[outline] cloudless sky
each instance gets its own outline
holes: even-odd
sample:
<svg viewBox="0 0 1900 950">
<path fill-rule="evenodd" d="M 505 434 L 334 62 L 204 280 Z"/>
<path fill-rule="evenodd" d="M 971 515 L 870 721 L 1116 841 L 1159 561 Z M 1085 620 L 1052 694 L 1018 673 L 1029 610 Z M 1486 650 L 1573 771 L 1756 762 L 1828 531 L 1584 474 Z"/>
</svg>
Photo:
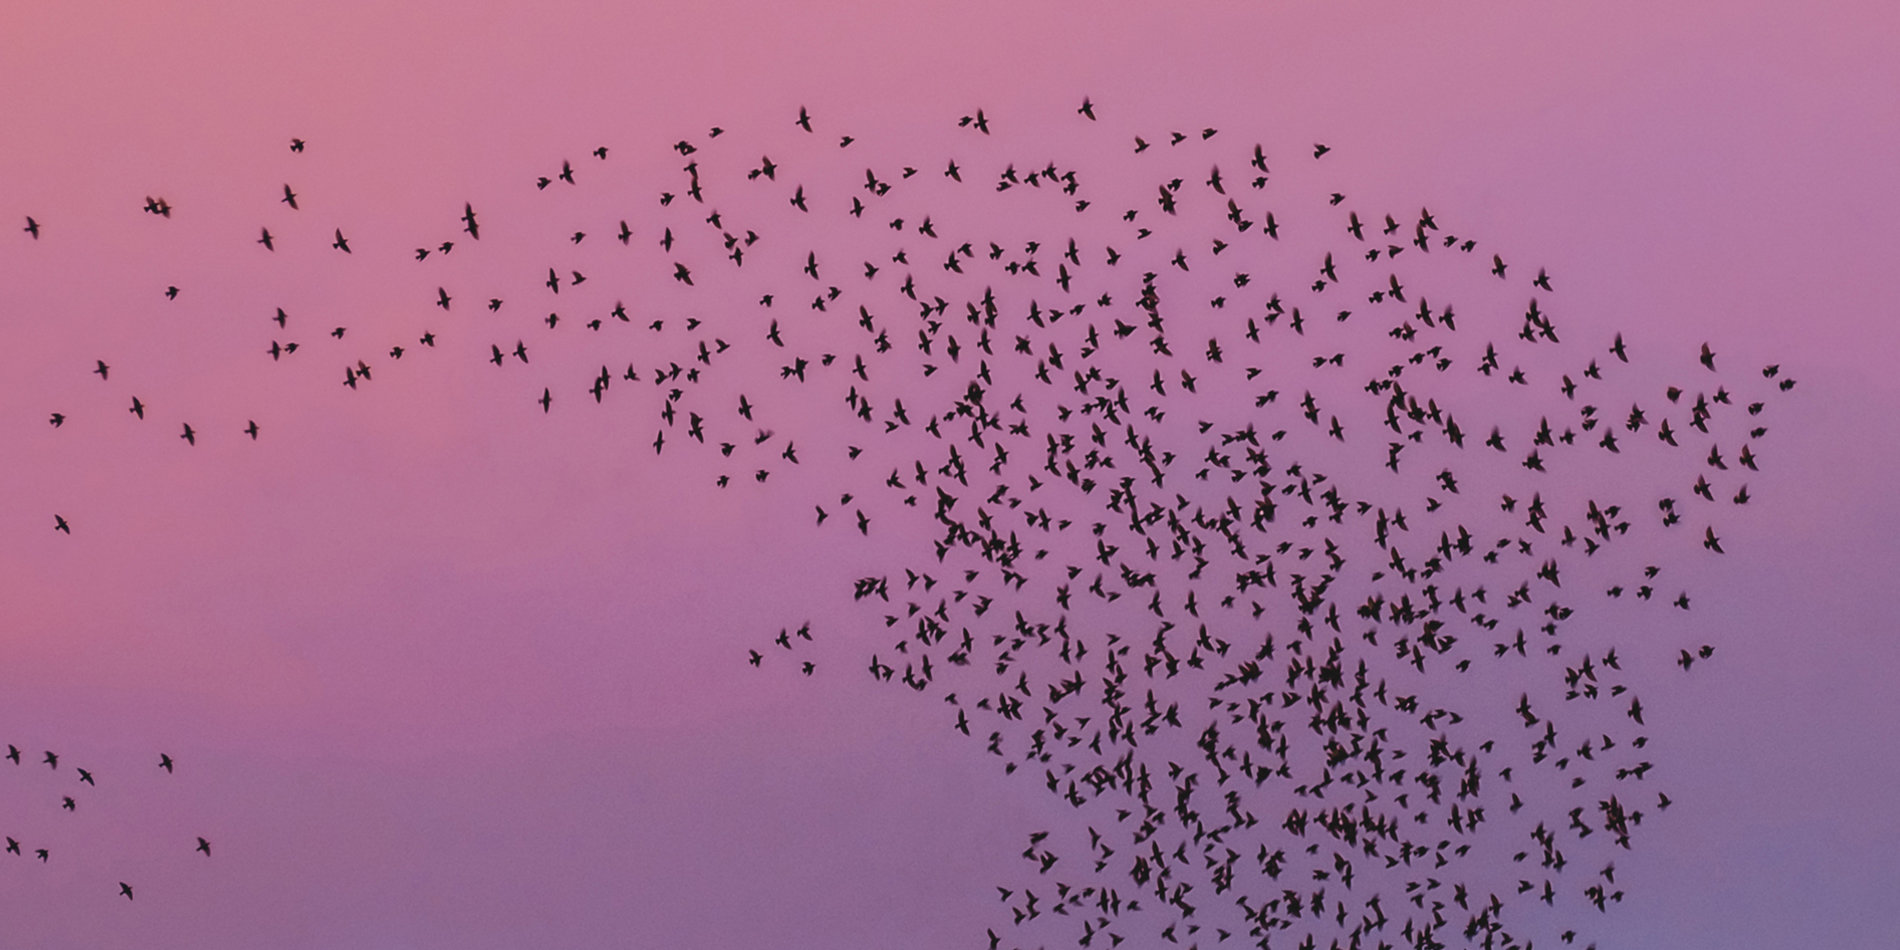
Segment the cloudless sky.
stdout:
<svg viewBox="0 0 1900 950">
<path fill-rule="evenodd" d="M 1221 128 L 1283 144 L 1288 167 L 1314 141 L 1335 149 L 1310 191 L 1348 186 L 1367 208 L 1429 208 L 1527 269 L 1548 263 L 1568 322 L 1593 340 L 1619 330 L 1689 365 L 1705 340 L 1736 368 L 1778 363 L 1800 384 L 1778 407 L 1754 507 L 1723 536 L 1729 557 L 1693 568 L 1697 607 L 1670 634 L 1719 647 L 1708 674 L 1649 683 L 1652 753 L 1679 804 L 1616 863 L 1627 898 L 1593 933 L 1603 948 L 1900 945 L 1900 824 L 1890 806 L 1900 767 L 1887 738 L 1900 713 L 1889 579 L 1900 575 L 1900 494 L 1893 492 L 1900 343 L 1890 277 L 1900 245 L 1900 13 L 1875 3 L 788 3 L 81 3 L 0 9 L 0 736 L 32 757 L 18 770 L 0 762 L 0 834 L 58 842 L 47 864 L 0 855 L 0 945 L 26 947 L 973 947 L 999 919 L 993 884 L 1060 802 L 1000 771 L 934 709 L 859 672 L 877 618 L 840 602 L 851 581 L 913 556 L 920 537 L 815 535 L 808 507 L 781 504 L 824 474 L 776 475 L 783 489 L 716 491 L 704 463 L 653 463 L 647 422 L 587 413 L 578 381 L 543 415 L 525 375 L 491 383 L 484 286 L 536 279 L 578 219 L 592 222 L 586 253 L 608 253 L 612 217 L 639 217 L 680 162 L 665 146 L 713 127 L 854 187 L 857 164 L 795 140 L 800 105 L 892 163 L 962 142 L 953 120 L 981 106 L 1000 131 L 991 157 L 1031 164 L 1063 150 L 1083 169 L 1108 138 L 1073 115 L 1085 94 L 1115 129 Z M 384 328 L 440 327 L 449 353 L 429 372 L 384 360 L 364 390 L 346 390 L 326 332 L 333 323 L 380 352 Z M 745 666 L 745 651 L 810 616 L 844 671 L 808 678 Z M 642 306 L 680 326 L 695 301 L 659 270 L 627 277 Z M 81 814 L 49 809 L 72 776 L 31 765 L 48 748 L 102 777 Z M 409 249 L 458 237 L 463 201 L 482 208 L 483 238 L 417 267 Z M 307 352 L 272 363 L 272 307 L 285 306 Z M 586 199 L 532 186 L 566 159 L 589 178 Z M 176 207 L 169 221 L 138 211 L 149 194 Z M 124 411 L 128 392 L 153 405 L 143 427 Z M 350 234 L 348 268 L 328 245 L 332 227 Z M 432 310 L 435 285 L 459 292 L 453 312 Z M 275 253 L 254 245 L 261 224 L 280 234 Z M 277 201 L 289 181 L 306 207 L 293 213 Z"/>
</svg>

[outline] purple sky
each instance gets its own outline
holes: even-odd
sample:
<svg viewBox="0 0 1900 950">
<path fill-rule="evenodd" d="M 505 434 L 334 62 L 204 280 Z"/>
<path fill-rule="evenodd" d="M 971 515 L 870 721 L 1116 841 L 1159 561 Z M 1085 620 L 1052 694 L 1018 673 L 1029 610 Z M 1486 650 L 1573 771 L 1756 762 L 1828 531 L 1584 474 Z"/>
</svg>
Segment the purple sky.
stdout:
<svg viewBox="0 0 1900 950">
<path fill-rule="evenodd" d="M 618 217 L 654 241 L 653 184 L 678 179 L 671 143 L 721 125 L 744 150 L 701 157 L 728 180 L 762 149 L 840 195 L 863 166 L 966 151 L 973 167 L 1062 157 L 1109 180 L 1131 166 L 1124 133 L 1221 126 L 1234 179 L 1247 141 L 1276 143 L 1276 173 L 1311 198 L 1344 189 L 1369 213 L 1423 206 L 1528 272 L 1549 266 L 1561 315 L 1580 338 L 1639 340 L 1658 379 L 1689 372 L 1704 340 L 1742 380 L 1777 362 L 1801 385 L 1776 403 L 1751 509 L 1723 523 L 1724 560 L 1675 557 L 1696 609 L 1644 615 L 1657 642 L 1716 644 L 1719 653 L 1689 677 L 1663 663 L 1639 676 L 1657 765 L 1677 803 L 1615 861 L 1627 899 L 1589 933 L 1604 948 L 1883 947 L 1899 944 L 1900 825 L 1889 808 L 1900 765 L 1885 747 L 1900 708 L 1887 581 L 1900 574 L 1900 496 L 1889 489 L 1900 397 L 1890 367 L 1900 343 L 1887 277 L 1900 244 L 1899 14 L 1882 4 L 1217 3 L 1189 12 L 1133 3 L 772 4 L 730 0 L 658 12 L 584 4 L 66 4 L 0 13 L 0 738 L 26 749 L 27 766 L 0 765 L 0 834 L 51 844 L 52 861 L 0 855 L 0 942 L 10 946 L 413 948 L 549 946 L 981 947 L 1026 834 L 1068 820 L 1064 806 L 947 727 L 948 707 L 869 680 L 860 667 L 884 611 L 843 603 L 850 581 L 913 560 L 925 534 L 813 532 L 811 506 L 847 469 L 833 460 L 716 490 L 707 453 L 653 459 L 650 418 L 588 410 L 589 359 L 551 333 L 532 367 L 486 366 L 487 345 L 529 336 L 537 272 L 571 263 L 607 285 Z M 614 293 L 676 334 L 696 308 L 754 308 L 750 285 L 708 299 L 649 269 L 614 278 Z M 805 244 L 856 251 L 845 233 L 812 233 L 776 198 L 759 211 L 762 265 L 795 276 Z M 809 617 L 820 675 L 745 667 L 744 652 Z M 339 386 L 343 366 L 427 327 L 444 335 L 442 351 L 389 361 L 358 391 Z M 777 383 L 784 431 L 813 432 L 806 455 L 861 437 Z M 457 237 L 464 200 L 480 208 L 485 237 L 418 264 L 409 249 Z M 548 415 L 532 404 L 548 366 L 573 368 Z M 977 145 L 954 120 L 982 106 L 1000 139 Z M 101 777 L 72 815 L 53 804 L 77 787 L 68 763 Z M 532 187 L 566 158 L 587 179 L 572 191 Z M 820 118 L 822 146 L 789 125 L 801 104 Z M 281 336 L 306 349 L 276 364 L 261 349 Z M 976 201 L 942 213 L 947 230 L 991 207 Z M 169 221 L 138 212 L 147 194 L 176 206 Z M 143 425 L 124 412 L 128 393 L 152 406 Z M 429 305 L 436 285 L 458 294 L 448 314 Z M 1072 114 L 1087 94 L 1103 128 Z"/>
</svg>

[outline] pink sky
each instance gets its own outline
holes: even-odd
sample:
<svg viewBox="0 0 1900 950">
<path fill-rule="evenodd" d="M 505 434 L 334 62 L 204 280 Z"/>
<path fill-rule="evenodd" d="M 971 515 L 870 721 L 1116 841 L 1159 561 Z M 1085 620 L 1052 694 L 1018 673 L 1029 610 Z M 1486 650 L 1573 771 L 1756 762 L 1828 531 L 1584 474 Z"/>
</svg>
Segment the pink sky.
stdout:
<svg viewBox="0 0 1900 950">
<path fill-rule="evenodd" d="M 1625 332 L 1674 373 L 1708 340 L 1741 378 L 1779 362 L 1801 385 L 1777 404 L 1753 507 L 1724 527 L 1725 560 L 1680 557 L 1696 610 L 1648 620 L 1659 641 L 1718 644 L 1708 675 L 1644 674 L 1651 748 L 1677 806 L 1616 860 L 1627 899 L 1590 932 L 1602 947 L 1889 946 L 1899 942 L 1900 826 L 1889 809 L 1900 766 L 1883 743 L 1900 710 L 1886 583 L 1900 572 L 1900 504 L 1889 486 L 1900 400 L 1890 364 L 1900 345 L 1886 284 L 1900 241 L 1900 70 L 1891 53 L 1900 17 L 1882 4 L 1215 3 L 1185 11 L 1137 3 L 772 4 L 733 0 L 657 11 L 588 4 L 66 4 L 0 13 L 0 705 L 0 739 L 98 772 L 81 813 L 56 813 L 73 775 L 0 763 L 0 834 L 54 842 L 52 862 L 0 856 L 0 945 L 27 947 L 974 947 L 1000 918 L 993 884 L 1020 873 L 1023 836 L 1068 819 L 1035 779 L 1009 778 L 946 722 L 947 707 L 868 681 L 860 661 L 884 611 L 839 603 L 850 581 L 914 557 L 923 535 L 812 532 L 808 498 L 836 493 L 837 461 L 712 489 L 717 460 L 651 452 L 650 418 L 595 411 L 574 381 L 545 416 L 530 402 L 550 365 L 591 373 L 589 358 L 550 333 L 531 367 L 485 365 L 487 344 L 530 336 L 535 273 L 573 261 L 603 286 L 615 272 L 612 219 L 657 231 L 651 184 L 679 178 L 669 144 L 720 124 L 744 152 L 703 154 L 710 175 L 768 152 L 813 182 L 953 150 L 1026 167 L 1058 156 L 1111 180 L 1129 166 L 1123 132 L 1222 127 L 1220 144 L 1277 143 L 1276 171 L 1314 197 L 1341 188 L 1369 211 L 1426 207 L 1527 271 L 1548 264 L 1563 317 L 1581 338 Z M 676 332 L 696 306 L 754 307 L 750 286 L 707 303 L 648 270 L 613 276 L 617 293 Z M 745 667 L 745 651 L 809 616 L 824 677 Z M 857 250 L 843 232 L 804 234 L 775 199 L 759 259 L 793 276 L 805 245 Z M 361 391 L 339 386 L 342 365 L 426 326 L 444 335 L 444 351 L 382 363 Z M 782 385 L 709 383 L 783 397 L 782 428 L 855 441 Z M 484 239 L 418 265 L 409 249 L 456 237 L 464 200 L 481 209 Z M 862 142 L 844 156 L 789 126 L 799 106 Z M 982 106 L 1001 142 L 976 145 L 954 119 Z M 531 186 L 570 158 L 586 189 Z M 262 345 L 294 335 L 307 350 L 272 364 Z M 1087 94 L 1110 129 L 1084 125 L 1072 109 Z M 147 194 L 170 200 L 171 221 L 138 212 Z M 510 297 L 507 317 L 479 309 L 490 288 Z M 142 426 L 124 413 L 128 392 L 152 405 Z M 458 294 L 446 315 L 428 303 L 438 284 Z M 1323 167 L 1303 161 L 1310 142 L 1334 146 Z M 327 247 L 332 227 L 351 235 L 349 258 Z M 292 312 L 288 335 L 265 321 L 275 305 Z M 305 207 L 277 203 L 289 181 Z"/>
</svg>

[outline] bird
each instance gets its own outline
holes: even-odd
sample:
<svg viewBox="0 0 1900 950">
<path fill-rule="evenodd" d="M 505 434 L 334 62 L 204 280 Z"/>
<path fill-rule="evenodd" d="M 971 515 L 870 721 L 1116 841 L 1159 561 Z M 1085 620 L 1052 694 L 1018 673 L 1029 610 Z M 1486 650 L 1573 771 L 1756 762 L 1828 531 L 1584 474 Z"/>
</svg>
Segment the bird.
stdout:
<svg viewBox="0 0 1900 950">
<path fill-rule="evenodd" d="M 289 205 L 292 210 L 298 210 L 297 196 L 288 183 L 283 186 L 283 195 L 280 201 Z"/>
<path fill-rule="evenodd" d="M 59 514 L 55 514 L 55 530 L 70 535 L 72 530 L 67 520 Z M 17 756 L 15 756 L 17 763 Z"/>
<path fill-rule="evenodd" d="M 195 446 L 195 432 L 189 423 L 185 423 L 180 437 L 190 445 Z"/>
<path fill-rule="evenodd" d="M 171 756 L 167 754 L 160 753 L 159 767 L 163 769 L 168 773 L 174 772 L 174 762 Z"/>
<path fill-rule="evenodd" d="M 464 230 L 470 235 L 471 239 L 479 240 L 479 225 L 471 202 L 465 202 L 465 208 L 462 218 L 464 225 Z"/>
<path fill-rule="evenodd" d="M 352 253 L 349 244 L 347 240 L 339 228 L 335 231 L 332 247 L 347 253 Z"/>
<path fill-rule="evenodd" d="M 119 893 L 129 900 L 133 900 L 133 891 L 132 886 L 124 882 L 119 882 Z"/>
<path fill-rule="evenodd" d="M 31 216 L 27 216 L 24 230 L 36 241 L 40 235 L 40 224 Z"/>
<path fill-rule="evenodd" d="M 211 856 L 211 847 L 209 841 L 200 835 L 197 839 L 196 852 L 201 852 L 207 856 Z"/>
</svg>

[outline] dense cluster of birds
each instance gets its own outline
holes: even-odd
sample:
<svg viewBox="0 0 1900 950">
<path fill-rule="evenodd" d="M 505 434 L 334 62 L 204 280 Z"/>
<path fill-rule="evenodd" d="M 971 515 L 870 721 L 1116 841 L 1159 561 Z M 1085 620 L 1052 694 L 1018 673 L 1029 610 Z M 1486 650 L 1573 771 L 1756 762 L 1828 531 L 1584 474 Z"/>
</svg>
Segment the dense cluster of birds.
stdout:
<svg viewBox="0 0 1900 950">
<path fill-rule="evenodd" d="M 1709 346 L 1679 366 L 1585 317 L 1568 320 L 1550 271 L 1510 260 L 1428 209 L 1369 208 L 1331 177 L 1332 148 L 1233 143 L 1219 128 L 1118 132 L 1084 99 L 1064 140 L 1078 164 L 1013 143 L 982 109 L 958 118 L 954 153 L 853 162 L 865 146 L 806 109 L 749 145 L 716 126 L 624 168 L 607 145 L 557 161 L 519 184 L 565 215 L 535 262 L 510 255 L 438 283 L 426 269 L 495 235 L 471 198 L 413 248 L 306 219 L 324 203 L 286 183 L 255 254 L 298 241 L 350 255 L 412 256 L 423 275 L 407 313 L 369 328 L 302 326 L 281 306 L 257 319 L 257 359 L 331 361 L 341 386 L 358 391 L 430 354 L 491 363 L 497 384 L 518 387 L 524 414 L 614 410 L 646 422 L 653 462 L 709 477 L 718 489 L 804 495 L 816 545 L 899 542 L 901 562 L 852 586 L 867 629 L 830 635 L 796 619 L 746 653 L 745 663 L 814 677 L 840 667 L 916 693 L 1004 770 L 1048 789 L 1064 819 L 1028 835 L 1021 878 L 1003 882 L 987 946 L 1094 946 L 1527 947 L 1546 926 L 1569 944 L 1587 924 L 1556 924 L 1622 901 L 1613 859 L 1671 799 L 1653 786 L 1640 684 L 1711 658 L 1715 646 L 1630 634 L 1643 610 L 1689 610 L 1674 563 L 1724 553 L 1717 520 L 1748 501 L 1769 401 L 1795 385 L 1775 367 L 1734 375 Z M 257 440 L 258 422 L 234 417 L 215 432 Z M 147 421 L 149 405 L 127 391 L 127 412 Z M 170 219 L 166 198 L 147 197 L 145 212 Z M 175 419 L 187 446 L 210 433 Z M 28 217 L 32 241 L 57 233 Z"/>
</svg>

